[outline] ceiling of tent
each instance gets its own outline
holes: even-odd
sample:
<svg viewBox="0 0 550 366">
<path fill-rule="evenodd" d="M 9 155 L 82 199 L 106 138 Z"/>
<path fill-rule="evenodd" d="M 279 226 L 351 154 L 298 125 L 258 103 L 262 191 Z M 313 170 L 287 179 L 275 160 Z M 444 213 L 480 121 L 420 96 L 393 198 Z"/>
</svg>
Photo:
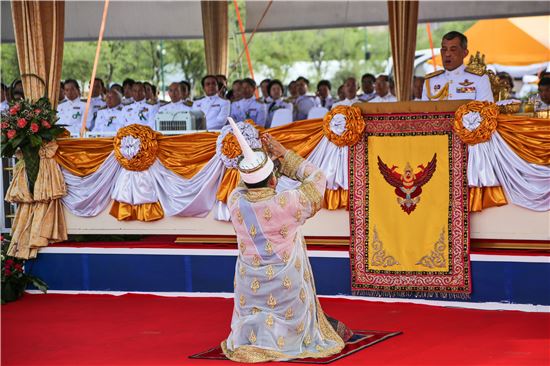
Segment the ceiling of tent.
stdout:
<svg viewBox="0 0 550 366">
<path fill-rule="evenodd" d="M 115 1 L 111 0 L 104 39 L 108 40 L 119 39 L 127 40 L 136 39 L 182 39 L 203 38 L 200 1 Z M 387 1 L 292 1 L 274 0 L 258 31 L 266 31 L 376 25 L 387 24 Z M 550 14 L 550 3 L 545 1 L 420 1 L 419 21 L 441 21 Z M 103 8 L 103 1 L 66 1 L 65 22 L 65 41 L 97 40 Z M 1 42 L 14 42 L 10 1 L 1 0 Z M 254 29 L 266 8 L 268 1 L 246 1 L 247 32 Z"/>
</svg>

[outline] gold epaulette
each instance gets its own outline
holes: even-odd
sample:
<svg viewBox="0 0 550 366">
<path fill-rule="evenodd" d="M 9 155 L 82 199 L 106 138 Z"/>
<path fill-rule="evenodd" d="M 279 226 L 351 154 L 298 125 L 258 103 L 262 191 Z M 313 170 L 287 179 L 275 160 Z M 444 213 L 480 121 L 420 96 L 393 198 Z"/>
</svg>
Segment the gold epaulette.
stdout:
<svg viewBox="0 0 550 366">
<path fill-rule="evenodd" d="M 189 107 L 191 107 L 193 104 L 193 102 L 188 100 L 184 100 L 186 101 L 183 101 L 183 104 Z"/>
<path fill-rule="evenodd" d="M 479 76 L 483 76 L 485 74 L 485 70 L 482 70 L 478 68 L 474 68 L 467 66 L 464 70 L 465 72 Z"/>
<path fill-rule="evenodd" d="M 155 105 L 158 103 L 151 101 L 153 100 L 147 100 L 146 103 L 150 105 Z"/>
<path fill-rule="evenodd" d="M 444 70 L 437 70 L 433 72 L 425 75 L 424 78 L 425 80 L 442 74 L 446 71 Z"/>
</svg>

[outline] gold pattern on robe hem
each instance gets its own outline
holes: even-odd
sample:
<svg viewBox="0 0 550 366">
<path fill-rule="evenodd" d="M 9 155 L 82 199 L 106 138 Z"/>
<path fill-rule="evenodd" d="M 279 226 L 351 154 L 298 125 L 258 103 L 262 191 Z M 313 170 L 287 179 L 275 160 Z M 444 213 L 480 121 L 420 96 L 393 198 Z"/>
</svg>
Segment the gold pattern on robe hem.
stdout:
<svg viewBox="0 0 550 366">
<path fill-rule="evenodd" d="M 296 332 L 299 334 L 303 332 L 304 330 L 304 322 L 302 322 L 304 321 L 300 322 L 296 329 Z"/>
<path fill-rule="evenodd" d="M 285 289 L 290 289 L 291 287 L 291 283 L 292 285 L 290 278 L 287 276 L 286 275 L 282 283 L 282 284 Z"/>
<path fill-rule="evenodd" d="M 265 250 L 268 255 L 272 255 L 273 253 L 273 247 L 272 243 L 268 240 L 265 245 Z"/>
<path fill-rule="evenodd" d="M 244 307 L 246 303 L 246 299 L 244 295 L 240 295 L 239 302 L 241 307 Z"/>
<path fill-rule="evenodd" d="M 284 339 L 284 337 L 283 336 L 279 336 L 277 340 L 277 344 L 279 348 L 283 348 L 285 344 Z"/>
<path fill-rule="evenodd" d="M 268 265 L 266 270 L 266 274 L 269 281 L 270 280 L 273 278 L 274 274 L 273 266 L 272 265 Z"/>
<path fill-rule="evenodd" d="M 277 304 L 277 302 L 273 295 L 273 294 L 270 293 L 270 294 L 267 301 L 267 305 L 272 309 L 274 309 Z"/>
<path fill-rule="evenodd" d="M 304 289 L 302 288 L 300 291 L 299 297 L 302 302 L 305 303 L 306 298 L 306 294 Z"/>
<path fill-rule="evenodd" d="M 266 319 L 265 321 L 266 325 L 270 328 L 273 326 L 274 322 L 274 320 L 272 314 L 269 314 Z"/>
<path fill-rule="evenodd" d="M 250 286 L 253 292 L 256 293 L 257 291 L 260 287 L 260 283 L 257 278 L 254 278 Z"/>
<path fill-rule="evenodd" d="M 256 336 L 253 330 L 251 330 L 250 334 L 248 340 L 249 338 L 250 343 L 252 344 L 256 343 Z"/>
<path fill-rule="evenodd" d="M 249 232 L 252 238 L 254 239 L 257 233 L 256 228 L 253 223 L 250 228 Z"/>
<path fill-rule="evenodd" d="M 264 211 L 264 215 L 263 215 L 265 220 L 269 222 L 272 217 L 272 214 L 270 209 L 269 208 L 265 208 Z"/>
<path fill-rule="evenodd" d="M 292 319 L 294 316 L 294 314 L 292 308 L 288 308 L 286 312 L 285 313 L 285 319 L 288 320 Z"/>
</svg>

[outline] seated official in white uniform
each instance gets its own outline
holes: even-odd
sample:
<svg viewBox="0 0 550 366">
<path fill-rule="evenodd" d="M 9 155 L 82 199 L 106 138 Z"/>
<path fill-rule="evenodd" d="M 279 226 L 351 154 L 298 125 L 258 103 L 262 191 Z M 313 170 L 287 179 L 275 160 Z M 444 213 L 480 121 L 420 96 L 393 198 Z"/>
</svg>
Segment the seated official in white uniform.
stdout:
<svg viewBox="0 0 550 366">
<path fill-rule="evenodd" d="M 339 106 L 350 106 L 355 103 L 360 102 L 356 95 L 357 91 L 357 86 L 356 81 L 354 77 L 350 77 L 346 79 L 346 80 L 343 86 L 343 91 L 345 99 L 339 101 L 333 104 L 332 108 Z"/>
<path fill-rule="evenodd" d="M 255 99 L 256 84 L 254 80 L 249 78 L 242 79 L 242 87 L 243 99 L 242 99 L 231 104 L 231 111 L 230 115 L 237 121 L 244 121 L 247 119 L 251 119 L 259 126 L 264 127 L 266 122 L 267 112 L 266 104 L 262 102 L 260 98 Z"/>
<path fill-rule="evenodd" d="M 375 89 L 377 96 L 370 100 L 369 103 L 392 102 L 396 102 L 397 98 L 391 94 L 390 89 L 390 81 L 388 75 L 379 75 L 376 79 L 375 85 Z"/>
<path fill-rule="evenodd" d="M 429 74 L 425 75 L 425 81 L 421 100 L 428 101 L 455 100 L 463 100 L 494 101 L 489 78 L 486 74 L 479 75 L 476 71 L 465 66 L 463 62 L 464 58 L 468 55 L 467 42 L 467 38 L 462 34 L 455 31 L 451 31 L 443 36 L 441 47 L 441 56 L 445 70 L 439 70 Z"/>
<path fill-rule="evenodd" d="M 292 112 L 293 107 L 291 103 L 284 101 L 282 97 L 283 91 L 283 85 L 281 81 L 274 79 L 276 80 L 271 80 L 268 86 L 268 91 L 270 98 L 271 102 L 268 103 L 267 112 L 267 120 L 264 128 L 270 128 L 275 112 L 280 109 L 288 109 Z"/>
<path fill-rule="evenodd" d="M 206 126 L 207 130 L 220 130 L 227 122 L 227 118 L 230 113 L 230 102 L 218 96 L 218 82 L 216 76 L 212 75 L 207 75 L 202 78 L 201 82 L 205 95 L 204 97 L 198 100 L 193 103 L 193 109 L 202 111 L 205 115 L 206 121 Z"/>
<path fill-rule="evenodd" d="M 132 91 L 134 102 L 124 107 L 123 112 L 124 117 L 123 122 L 125 127 L 132 124 L 140 124 L 148 126 L 155 130 L 155 123 L 153 114 L 154 106 L 147 102 L 145 98 L 145 89 L 143 83 L 139 82 L 135 82 L 132 87 Z"/>
<path fill-rule="evenodd" d="M 321 80 L 317 85 L 317 94 L 316 92 L 317 97 L 316 104 L 321 107 L 325 108 L 329 110 L 331 109 L 333 104 L 334 104 L 334 100 L 331 95 L 331 85 L 330 81 L 326 80 Z"/>
<path fill-rule="evenodd" d="M 91 131 L 95 129 L 95 117 L 98 110 L 106 106 L 106 103 L 103 97 L 104 84 L 101 78 L 95 78 L 95 79 L 91 94 L 90 107 L 89 116 L 87 122 L 87 129 Z M 86 99 L 81 100 L 86 103 Z"/>
<path fill-rule="evenodd" d="M 375 97 L 377 96 L 377 95 L 374 89 L 374 85 L 376 81 L 376 80 L 375 76 L 369 73 L 367 73 L 362 76 L 361 81 L 361 87 L 363 91 L 363 93 L 358 96 L 358 97 L 361 102 L 365 102 L 369 101 Z"/>
<path fill-rule="evenodd" d="M 0 98 L 0 113 L 6 110 L 8 110 L 9 106 L 8 102 L 7 101 L 7 90 L 8 90 L 7 86 L 3 83 L 1 83 Z"/>
<path fill-rule="evenodd" d="M 72 79 L 67 79 L 64 83 L 64 89 L 66 100 L 58 104 L 57 110 L 59 118 L 58 124 L 63 124 L 73 137 L 78 137 L 82 126 L 82 120 L 85 109 L 86 103 L 80 99 L 80 87 L 76 80 Z"/>
<path fill-rule="evenodd" d="M 182 84 L 178 82 L 174 82 L 169 85 L 168 92 L 171 102 L 159 107 L 159 112 L 166 111 L 176 112 L 181 111 L 188 111 L 192 109 L 193 103 L 192 101 L 187 101 L 182 99 L 183 94 L 182 89 Z"/>
<path fill-rule="evenodd" d="M 294 121 L 307 119 L 308 114 L 311 108 L 319 106 L 315 96 L 308 93 L 309 82 L 306 78 L 302 77 L 298 77 L 296 81 L 296 88 L 298 95 L 294 102 Z"/>
<path fill-rule="evenodd" d="M 123 111 L 124 106 L 121 104 L 122 96 L 117 90 L 111 89 L 106 96 L 106 106 L 101 108 L 96 112 L 94 134 L 101 134 L 105 133 L 110 134 L 115 133 L 120 128 L 124 126 Z"/>
</svg>

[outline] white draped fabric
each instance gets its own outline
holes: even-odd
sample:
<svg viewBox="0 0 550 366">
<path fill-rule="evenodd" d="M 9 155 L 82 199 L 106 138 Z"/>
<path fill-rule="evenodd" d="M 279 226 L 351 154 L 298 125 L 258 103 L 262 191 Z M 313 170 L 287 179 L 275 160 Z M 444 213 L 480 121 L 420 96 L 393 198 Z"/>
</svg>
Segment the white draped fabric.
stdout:
<svg viewBox="0 0 550 366">
<path fill-rule="evenodd" d="M 501 185 L 512 203 L 536 211 L 545 211 L 550 210 L 550 167 L 528 163 L 520 158 L 508 145 L 502 138 L 499 133 L 495 131 L 487 142 L 469 146 L 468 177 L 469 185 L 479 187 Z"/>
</svg>

